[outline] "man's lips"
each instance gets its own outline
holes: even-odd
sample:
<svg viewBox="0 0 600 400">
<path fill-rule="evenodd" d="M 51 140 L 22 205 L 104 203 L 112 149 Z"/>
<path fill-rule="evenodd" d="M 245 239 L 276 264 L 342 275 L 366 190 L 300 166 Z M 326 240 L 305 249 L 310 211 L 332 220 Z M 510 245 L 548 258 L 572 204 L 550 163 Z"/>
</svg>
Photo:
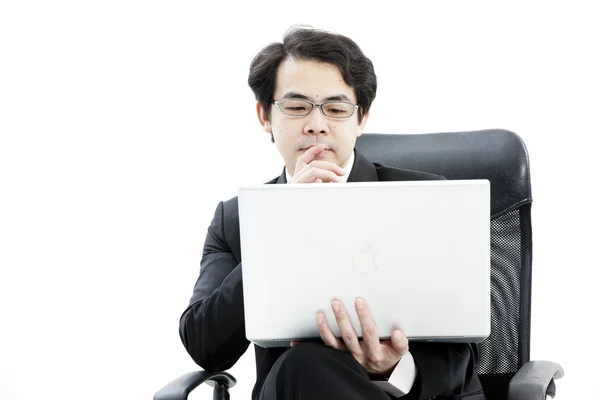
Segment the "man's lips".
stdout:
<svg viewBox="0 0 600 400">
<path fill-rule="evenodd" d="M 305 151 L 315 146 L 317 146 L 317 144 L 313 144 L 313 145 L 308 146 L 300 149 L 300 151 Z M 329 147 L 325 147 L 323 151 L 331 151 L 331 149 Z"/>
</svg>

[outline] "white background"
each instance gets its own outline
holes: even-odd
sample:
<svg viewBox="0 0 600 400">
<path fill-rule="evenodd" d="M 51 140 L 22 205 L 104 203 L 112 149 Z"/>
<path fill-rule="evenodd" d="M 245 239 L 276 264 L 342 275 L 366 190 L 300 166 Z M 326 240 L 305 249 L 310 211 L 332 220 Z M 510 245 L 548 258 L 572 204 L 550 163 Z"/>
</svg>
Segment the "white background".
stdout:
<svg viewBox="0 0 600 400">
<path fill-rule="evenodd" d="M 253 96 L 246 83 L 249 61 L 262 46 L 281 39 L 289 25 L 300 22 L 351 36 L 373 61 L 380 85 L 367 132 L 419 133 L 504 127 L 521 135 L 530 150 L 533 189 L 534 268 L 531 358 L 559 361 L 567 375 L 557 383 L 560 399 L 589 398 L 598 374 L 597 330 L 591 328 L 598 314 L 598 181 L 597 150 L 600 79 L 598 14 L 590 2 L 446 2 L 386 5 L 376 2 L 328 1 L 223 3 L 136 1 L 4 1 L 0 4 L 0 399 L 149 399 L 164 383 L 195 368 L 178 338 L 178 320 L 189 299 L 198 272 L 203 240 L 217 202 L 235 195 L 239 184 L 264 182 L 281 173 L 280 157 L 255 118 Z M 231 371 L 240 379 L 232 398 L 248 398 L 255 376 L 253 351 L 248 352 Z M 203 388 L 191 398 L 211 398 L 209 389 Z"/>
</svg>

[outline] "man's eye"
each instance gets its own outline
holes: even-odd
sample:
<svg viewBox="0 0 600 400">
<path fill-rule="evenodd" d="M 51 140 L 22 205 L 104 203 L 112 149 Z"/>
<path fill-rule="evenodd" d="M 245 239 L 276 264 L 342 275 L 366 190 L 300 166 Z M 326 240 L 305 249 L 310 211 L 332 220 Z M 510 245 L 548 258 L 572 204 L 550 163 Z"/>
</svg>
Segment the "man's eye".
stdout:
<svg viewBox="0 0 600 400">
<path fill-rule="evenodd" d="M 294 112 L 302 112 L 306 111 L 306 107 L 298 106 L 294 106 L 296 107 L 286 107 L 286 110 Z"/>
<path fill-rule="evenodd" d="M 346 110 L 338 108 L 328 108 L 327 111 L 332 114 L 343 114 L 347 112 Z"/>
</svg>

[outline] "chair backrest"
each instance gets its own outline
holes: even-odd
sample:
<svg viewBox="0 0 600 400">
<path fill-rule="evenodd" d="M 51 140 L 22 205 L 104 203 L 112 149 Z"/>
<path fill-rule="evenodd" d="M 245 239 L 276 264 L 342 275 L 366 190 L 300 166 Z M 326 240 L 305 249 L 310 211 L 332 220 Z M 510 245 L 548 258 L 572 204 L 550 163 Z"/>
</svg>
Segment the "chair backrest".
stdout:
<svg viewBox="0 0 600 400">
<path fill-rule="evenodd" d="M 357 142 L 356 149 L 371 161 L 389 166 L 441 174 L 448 179 L 489 179 L 491 187 L 491 335 L 478 346 L 479 356 L 477 371 L 482 382 L 488 400 L 505 399 L 509 380 L 530 357 L 530 323 L 532 246 L 531 231 L 531 192 L 529 163 L 527 150 L 521 138 L 512 132 L 504 130 L 483 130 L 479 131 L 423 134 L 363 134 Z"/>
</svg>

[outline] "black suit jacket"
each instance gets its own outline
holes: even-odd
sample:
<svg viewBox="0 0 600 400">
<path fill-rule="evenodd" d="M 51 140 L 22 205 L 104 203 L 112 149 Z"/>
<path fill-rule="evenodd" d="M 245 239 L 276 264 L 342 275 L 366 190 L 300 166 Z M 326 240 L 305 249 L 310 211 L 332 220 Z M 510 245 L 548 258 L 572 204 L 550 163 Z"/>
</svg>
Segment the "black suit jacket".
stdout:
<svg viewBox="0 0 600 400">
<path fill-rule="evenodd" d="M 250 342 L 246 339 L 244 320 L 238 206 L 237 196 L 218 205 L 205 240 L 200 272 L 189 305 L 180 318 L 180 336 L 187 351 L 198 365 L 208 371 L 226 370 L 232 367 L 246 350 Z M 415 342 L 408 344 L 418 370 L 417 378 L 410 393 L 402 399 L 428 399 L 435 396 L 446 396 L 471 400 L 485 400 L 475 370 L 476 346 L 464 344 L 420 343 Z M 347 182 L 431 180 L 446 178 L 426 173 L 392 168 L 372 163 L 356 152 L 355 162 Z M 257 379 L 253 392 L 253 399 L 257 396 L 261 386 L 269 371 L 277 359 L 288 348 L 263 348 L 255 345 Z M 267 183 L 272 184 L 286 183 L 285 169 L 282 175 Z"/>
</svg>

